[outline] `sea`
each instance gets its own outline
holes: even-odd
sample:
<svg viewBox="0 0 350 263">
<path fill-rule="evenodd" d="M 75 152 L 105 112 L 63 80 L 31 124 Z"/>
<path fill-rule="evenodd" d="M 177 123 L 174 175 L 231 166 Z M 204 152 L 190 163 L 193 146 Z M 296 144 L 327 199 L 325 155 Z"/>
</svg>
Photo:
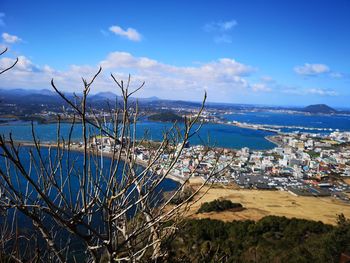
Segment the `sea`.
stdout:
<svg viewBox="0 0 350 263">
<path fill-rule="evenodd" d="M 201 144 L 224 148 L 239 149 L 243 147 L 247 147 L 258 150 L 264 150 L 273 148 L 274 144 L 265 139 L 265 137 L 272 134 L 268 132 L 241 128 L 230 125 L 207 123 L 201 127 L 198 133 L 194 134 L 190 140 L 190 144 L 197 145 Z M 161 141 L 164 132 L 172 127 L 172 123 L 157 122 L 145 120 L 137 123 L 136 134 L 137 139 L 145 138 L 152 140 Z M 15 122 L 0 126 L 0 134 L 3 134 L 7 136 L 11 133 L 14 140 L 28 141 L 32 140 L 32 127 L 30 123 L 26 122 Z M 34 124 L 34 129 L 36 137 L 42 141 L 55 141 L 57 137 L 57 124 Z M 80 140 L 82 136 L 81 125 L 76 124 L 72 134 L 72 140 Z M 67 138 L 72 124 L 66 123 L 62 123 L 60 128 L 61 136 Z M 194 125 L 193 132 L 198 126 L 199 125 Z"/>
<path fill-rule="evenodd" d="M 225 120 L 243 122 L 254 124 L 277 125 L 290 127 L 288 128 L 282 128 L 281 131 L 288 132 L 296 132 L 329 133 L 336 130 L 343 131 L 350 131 L 350 115 L 318 115 L 292 114 L 276 112 L 240 112 L 240 113 L 221 115 Z M 226 124 L 205 123 L 201 128 L 191 139 L 190 143 L 194 145 L 202 144 L 218 147 L 237 149 L 247 147 L 253 150 L 265 150 L 274 148 L 276 146 L 265 138 L 265 137 L 274 134 L 269 132 L 242 128 Z M 164 132 L 172 126 L 172 123 L 156 122 L 145 119 L 138 122 L 136 130 L 136 137 L 139 139 L 145 137 L 152 140 L 161 140 Z M 32 128 L 30 122 L 18 122 L 18 121 L 0 125 L 0 134 L 8 135 L 11 133 L 14 140 L 23 140 L 27 141 L 32 139 Z M 35 136 L 42 141 L 55 141 L 57 137 L 57 124 L 34 124 Z M 67 137 L 69 133 L 71 125 L 68 123 L 61 123 L 61 136 Z M 81 138 L 81 125 L 76 125 L 72 134 L 72 140 L 78 140 Z M 195 126 L 194 130 L 199 126 Z M 302 128 L 310 128 L 306 130 Z"/>
<path fill-rule="evenodd" d="M 252 149 L 264 150 L 274 148 L 274 144 L 265 139 L 264 137 L 272 134 L 268 132 L 241 128 L 230 125 L 207 123 L 201 127 L 198 133 L 194 133 L 190 140 L 190 144 L 195 145 L 209 145 L 217 147 L 232 148 L 238 149 L 244 147 L 248 147 Z M 156 122 L 145 119 L 138 122 L 136 129 L 136 137 L 139 139 L 144 138 L 157 141 L 161 141 L 164 133 L 174 125 L 171 123 Z M 7 138 L 11 137 L 17 141 L 32 141 L 32 126 L 30 122 L 24 122 L 15 121 L 0 125 L 0 133 Z M 57 140 L 57 124 L 44 124 L 34 123 L 33 129 L 36 138 L 42 142 L 52 142 Z M 166 178 L 160 186 L 160 191 L 172 191 L 178 187 L 178 183 Z M 71 123 L 60 123 L 60 136 L 67 139 L 71 129 Z M 79 124 L 75 124 L 72 134 L 72 140 L 76 141 L 80 141 L 82 136 L 82 126 Z M 29 160 L 28 147 L 21 148 L 21 157 L 26 168 L 29 168 Z M 79 153 L 75 153 L 71 158 L 78 158 L 75 165 L 79 165 L 79 159 L 81 163 L 82 155 Z M 46 160 L 48 157 L 47 150 L 43 148 L 42 154 Z M 106 158 L 104 167 L 110 167 Z M 4 160 L 0 160 L 0 166 L 4 167 Z M 199 127 L 196 124 L 192 131 L 193 132 Z M 183 124 L 178 127 L 182 130 Z"/>
</svg>

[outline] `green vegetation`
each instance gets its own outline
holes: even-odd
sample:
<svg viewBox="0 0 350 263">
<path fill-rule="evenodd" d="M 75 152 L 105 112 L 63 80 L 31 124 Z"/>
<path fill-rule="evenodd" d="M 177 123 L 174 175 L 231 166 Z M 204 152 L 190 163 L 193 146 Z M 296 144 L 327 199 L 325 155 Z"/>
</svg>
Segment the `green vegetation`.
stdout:
<svg viewBox="0 0 350 263">
<path fill-rule="evenodd" d="M 299 219 L 274 216 L 268 216 L 257 222 L 251 221 L 235 221 L 226 223 L 221 221 L 207 219 L 199 220 L 190 220 L 186 221 L 184 227 L 180 228 L 178 237 L 168 243 L 169 258 L 169 262 L 273 262 L 277 263 L 282 262 L 339 262 L 340 253 L 350 253 L 350 221 L 344 218 L 344 216 L 339 216 L 338 225 L 336 226 L 327 225 L 320 222 Z"/>
<path fill-rule="evenodd" d="M 219 212 L 231 209 L 241 209 L 243 208 L 241 204 L 239 203 L 233 203 L 232 201 L 228 200 L 220 200 L 216 199 L 216 200 L 210 202 L 206 202 L 202 204 L 197 213 L 203 213 L 215 211 L 215 212 Z"/>
<path fill-rule="evenodd" d="M 192 188 L 188 187 L 187 187 L 182 191 L 178 192 L 174 197 L 175 198 L 171 199 L 170 204 L 174 205 L 178 205 L 190 198 L 190 201 L 192 200 L 191 195 L 192 195 L 194 191 Z M 167 199 L 171 197 L 174 193 L 173 191 L 169 192 L 164 193 L 165 199 Z"/>
<path fill-rule="evenodd" d="M 153 121 L 168 122 L 183 122 L 184 120 L 184 118 L 170 111 L 166 111 L 159 113 L 149 116 L 148 119 Z"/>
<path fill-rule="evenodd" d="M 280 154 L 276 153 L 272 153 L 271 155 L 273 156 L 275 160 L 283 159 L 282 158 L 282 156 Z"/>
<path fill-rule="evenodd" d="M 314 151 L 308 151 L 307 154 L 309 154 L 311 158 L 313 158 L 314 159 L 319 157 L 320 155 L 321 154 Z"/>
</svg>

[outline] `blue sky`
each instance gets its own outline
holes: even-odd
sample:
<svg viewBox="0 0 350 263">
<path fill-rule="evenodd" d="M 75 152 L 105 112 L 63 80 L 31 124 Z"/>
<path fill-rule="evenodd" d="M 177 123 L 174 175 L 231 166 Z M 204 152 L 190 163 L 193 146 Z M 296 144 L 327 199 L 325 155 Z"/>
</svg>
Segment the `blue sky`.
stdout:
<svg viewBox="0 0 350 263">
<path fill-rule="evenodd" d="M 233 1 L 34 1 L 2 0 L 0 6 L 0 21 L 1 47 L 9 47 L 9 52 L 0 59 L 0 67 L 5 67 L 16 57 L 21 58 L 18 66 L 0 79 L 0 88 L 28 88 L 35 89 L 50 88 L 50 79 L 54 78 L 61 90 L 78 91 L 81 87 L 81 77 L 90 78 L 101 64 L 103 72 L 92 91 L 117 91 L 109 76 L 112 71 L 118 78 L 125 78 L 128 73 L 132 74 L 135 86 L 146 80 L 146 86 L 137 96 L 142 97 L 156 96 L 168 99 L 200 100 L 204 90 L 208 90 L 208 100 L 217 102 L 250 103 L 281 105 L 306 105 L 312 103 L 326 103 L 336 107 L 347 106 L 350 98 L 350 2 L 345 0 L 293 1 Z"/>
</svg>

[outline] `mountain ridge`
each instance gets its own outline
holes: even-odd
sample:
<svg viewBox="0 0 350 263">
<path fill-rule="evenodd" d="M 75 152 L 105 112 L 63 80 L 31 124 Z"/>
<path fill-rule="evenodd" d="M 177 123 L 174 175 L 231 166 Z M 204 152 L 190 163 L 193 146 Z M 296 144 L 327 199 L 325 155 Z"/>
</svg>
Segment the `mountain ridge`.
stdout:
<svg viewBox="0 0 350 263">
<path fill-rule="evenodd" d="M 308 114 L 350 114 L 350 110 L 342 109 L 337 110 L 325 104 L 315 104 L 304 107 L 280 106 L 233 103 L 228 103 L 206 102 L 206 108 L 213 108 L 230 111 L 233 110 L 256 110 L 258 111 L 281 110 L 298 112 Z M 0 88 L 0 102 L 5 103 L 14 103 L 23 106 L 35 103 L 44 104 L 62 105 L 63 101 L 56 92 L 48 89 L 28 89 L 16 88 L 12 89 Z M 196 108 L 200 107 L 202 103 L 193 101 L 162 99 L 155 96 L 143 98 L 130 97 L 128 101 L 134 103 L 138 100 L 139 104 L 148 108 L 153 107 L 160 108 L 165 107 Z M 109 101 L 113 103 L 117 100 L 118 104 L 122 102 L 122 97 L 112 92 L 109 91 L 105 92 L 100 92 L 90 95 L 88 99 L 89 103 L 96 106 L 103 107 L 106 105 L 106 101 Z M 74 98 L 74 94 L 80 97 L 82 94 L 70 92 L 63 92 L 69 100 Z"/>
</svg>

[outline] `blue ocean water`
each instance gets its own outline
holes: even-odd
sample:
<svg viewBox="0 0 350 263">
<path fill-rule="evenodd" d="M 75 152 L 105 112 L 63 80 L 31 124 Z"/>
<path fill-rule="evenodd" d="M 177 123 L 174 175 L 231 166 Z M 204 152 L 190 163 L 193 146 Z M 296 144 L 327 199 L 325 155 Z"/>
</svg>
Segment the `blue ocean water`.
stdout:
<svg viewBox="0 0 350 263">
<path fill-rule="evenodd" d="M 268 132 L 241 128 L 229 125 L 208 123 L 204 125 L 199 132 L 191 140 L 192 144 L 209 144 L 213 146 L 237 149 L 244 147 L 260 150 L 273 148 L 274 144 L 266 140 L 264 137 L 272 134 Z M 332 115 L 333 116 L 323 115 L 315 115 L 293 114 L 270 112 L 248 112 L 244 113 L 240 113 L 224 115 L 227 120 L 259 124 L 279 125 L 288 126 L 297 126 L 317 128 L 327 128 L 338 129 L 341 131 L 350 131 L 350 116 Z M 165 123 L 143 120 L 138 123 L 136 132 L 137 138 L 143 138 L 147 132 L 147 139 L 158 140 L 162 139 L 163 132 L 169 129 L 173 125 L 170 123 Z M 9 124 L 0 125 L 0 134 L 8 135 L 11 131 L 14 139 L 19 140 L 32 140 L 31 125 L 27 122 L 14 122 Z M 36 136 L 43 141 L 52 141 L 56 140 L 57 134 L 57 124 L 35 124 L 35 128 Z M 61 136 L 68 137 L 71 124 L 66 123 L 61 123 Z M 81 139 L 81 126 L 77 125 L 73 130 L 72 137 L 75 141 Z M 281 129 L 284 131 L 294 131 L 299 129 Z M 321 132 L 316 130 L 313 132 Z"/>
<path fill-rule="evenodd" d="M 199 133 L 192 137 L 190 143 L 195 145 L 202 144 L 209 144 L 212 146 L 239 149 L 243 147 L 247 147 L 260 150 L 273 148 L 275 145 L 265 139 L 265 136 L 272 135 L 269 132 L 245 129 L 229 125 L 217 124 L 204 124 L 200 130 Z M 158 140 L 162 139 L 163 132 L 169 129 L 173 125 L 170 123 L 166 123 L 147 121 L 140 121 L 137 126 L 137 130 L 136 134 L 137 138 L 142 138 L 147 134 L 147 139 Z M 0 125 L 0 134 L 8 135 L 10 132 L 15 140 L 32 140 L 31 124 L 27 123 L 12 123 L 14 124 Z M 35 124 L 35 135 L 42 141 L 54 141 L 57 137 L 57 124 Z M 61 136 L 67 137 L 69 133 L 71 125 L 67 123 L 61 123 Z M 77 140 L 81 139 L 81 125 L 77 125 L 73 130 L 72 139 Z M 199 126 L 195 126 L 194 129 L 198 127 Z"/>
<path fill-rule="evenodd" d="M 78 175 L 82 174 L 83 161 L 83 153 L 72 151 L 68 155 L 66 151 L 63 156 L 61 165 L 62 167 L 63 180 L 65 180 L 68 170 L 72 169 L 73 164 L 76 169 L 73 169 L 70 184 L 74 196 L 79 187 Z M 40 164 L 40 162 L 38 151 L 33 147 L 29 147 L 21 147 L 19 151 L 19 157 L 24 168 L 34 181 L 37 179 L 38 171 L 42 174 L 44 170 L 35 169 L 33 163 Z M 109 175 L 112 159 L 107 157 L 103 158 L 103 164 L 101 166 L 100 157 L 95 158 L 90 156 L 91 168 L 92 177 L 101 176 L 100 174 Z M 50 160 L 52 164 L 57 164 L 57 151 L 54 147 L 50 151 L 45 147 L 40 150 L 41 157 L 48 171 L 50 169 Z M 9 162 L 9 169 L 12 174 L 19 174 L 18 179 L 14 180 L 13 183 L 18 189 L 25 191 L 26 187 L 26 180 L 21 174 L 17 172 L 16 166 Z M 172 180 L 166 178 L 159 187 L 158 191 L 155 192 L 174 190 L 180 184 Z M 2 157 L 0 160 L 0 167 L 4 172 L 6 169 L 6 160 Z M 119 169 L 116 175 L 119 181 L 123 177 L 122 169 Z M 55 175 L 58 185 L 60 185 L 60 173 L 58 170 Z M 137 173 L 142 171 L 143 169 L 140 165 L 135 168 Z M 68 185 L 66 184 L 62 191 L 68 193 Z M 104 181 L 100 179 L 100 187 L 104 188 Z M 57 193 L 55 189 L 54 189 L 50 192 L 54 197 Z M 0 154 L 3 154 L 2 149 L 0 149 Z M 113 164 L 113 168 L 116 164 L 116 160 Z M 32 167 L 31 164 L 31 160 L 30 156 L 32 156 Z M 96 174 L 96 170 L 98 170 L 99 174 Z M 35 195 L 35 190 L 29 189 L 34 191 L 33 195 Z M 123 167 L 123 161 L 120 166 Z M 0 177 L 1 182 L 2 178 Z"/>
<path fill-rule="evenodd" d="M 59 192 L 55 187 L 47 188 L 48 184 L 44 183 L 43 178 L 54 178 L 55 183 L 59 186 L 66 201 L 73 207 L 76 205 L 76 199 L 80 200 L 79 204 L 83 204 L 79 193 L 80 182 L 79 177 L 82 173 L 83 161 L 83 156 L 81 153 L 72 151 L 69 156 L 65 153 L 62 159 L 62 174 L 59 170 L 51 174 L 50 164 L 49 159 L 55 166 L 57 160 L 56 157 L 57 150 L 52 148 L 50 154 L 47 148 L 40 149 L 41 158 L 45 164 L 42 167 L 39 163 L 39 155 L 37 151 L 29 147 L 22 147 L 19 152 L 19 156 L 22 166 L 33 182 L 38 182 L 39 189 L 47 194 L 51 202 L 57 205 L 68 213 L 70 211 L 64 203 L 58 200 Z M 10 162 L 6 162 L 6 158 L 0 157 L 0 169 L 3 171 L 9 171 L 12 186 L 16 193 L 20 193 L 26 196 L 26 205 L 42 205 L 46 208 L 47 204 L 43 200 L 38 198 L 39 194 L 38 190 L 32 186 L 19 170 Z M 61 229 L 54 238 L 61 241 L 58 246 L 64 245 L 67 240 L 70 239 L 70 253 L 84 258 L 84 248 L 81 242 L 75 237 L 65 230 L 50 216 L 46 215 L 43 220 L 44 224 L 56 230 Z M 35 229 L 32 220 L 18 210 L 10 209 L 5 216 L 0 213 L 0 227 L 7 222 L 10 226 L 14 219 L 18 228 L 18 232 L 30 236 Z M 100 195 L 101 199 L 104 197 L 103 193 L 106 188 L 108 177 L 105 180 L 104 175 L 109 175 L 109 170 L 112 160 L 109 158 L 104 158 L 102 167 L 98 160 L 95 163 L 91 158 L 91 172 L 101 191 Z M 170 179 L 166 178 L 151 192 L 151 205 L 157 205 L 163 198 L 163 193 L 167 191 L 174 191 L 181 185 Z M 94 208 L 94 212 L 90 214 L 91 220 L 91 225 L 98 229 L 106 226 L 103 215 L 97 208 Z M 122 169 L 118 169 L 116 174 L 121 190 L 125 185 L 120 181 L 123 175 Z M 137 196 L 136 190 L 131 193 L 129 187 L 127 201 L 132 202 Z M 1 192 L 4 189 L 10 189 L 2 176 L 0 178 Z M 136 205 L 128 211 L 127 216 L 133 217 L 137 211 Z M 45 245 L 45 242 L 38 236 L 37 243 Z M 136 173 L 141 172 L 143 168 L 139 166 L 135 168 Z M 49 171 L 50 175 L 46 174 L 44 166 Z M 71 176 L 68 178 L 68 170 L 71 170 Z M 87 230 L 80 225 L 82 232 Z M 30 159 L 29 150 L 33 151 Z M 0 148 L 0 154 L 4 153 Z M 36 170 L 34 163 L 38 165 Z M 72 169 L 73 162 L 75 169 Z M 114 168 L 117 163 L 113 163 Z M 124 167 L 122 163 L 119 167 Z M 82 220 L 87 220 L 85 216 Z M 17 245 L 21 247 L 21 242 Z M 25 241 L 22 246 L 26 246 Z M 98 168 L 95 164 L 99 164 Z M 126 201 L 126 205 L 130 204 Z M 30 162 L 31 159 L 35 161 Z"/>
</svg>

